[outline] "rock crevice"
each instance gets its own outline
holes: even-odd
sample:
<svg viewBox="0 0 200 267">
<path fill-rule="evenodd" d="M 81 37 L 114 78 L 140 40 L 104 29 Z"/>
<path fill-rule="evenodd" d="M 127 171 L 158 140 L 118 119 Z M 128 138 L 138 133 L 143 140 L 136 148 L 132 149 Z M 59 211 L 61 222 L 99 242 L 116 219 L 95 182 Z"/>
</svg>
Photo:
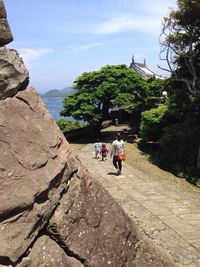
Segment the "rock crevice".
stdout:
<svg viewBox="0 0 200 267">
<path fill-rule="evenodd" d="M 87 259 L 83 258 L 82 258 L 77 254 L 71 250 L 69 248 L 62 239 L 62 238 L 57 230 L 57 225 L 51 224 L 47 227 L 46 233 L 52 240 L 56 242 L 59 247 L 62 248 L 66 255 L 75 259 L 81 263 L 84 267 L 92 267 L 87 263 Z"/>
</svg>

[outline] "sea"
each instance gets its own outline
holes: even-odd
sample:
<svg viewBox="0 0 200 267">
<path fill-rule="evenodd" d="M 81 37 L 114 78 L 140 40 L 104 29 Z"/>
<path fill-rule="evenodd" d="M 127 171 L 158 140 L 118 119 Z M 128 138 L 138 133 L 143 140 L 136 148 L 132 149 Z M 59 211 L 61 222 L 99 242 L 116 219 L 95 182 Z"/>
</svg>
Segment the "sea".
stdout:
<svg viewBox="0 0 200 267">
<path fill-rule="evenodd" d="M 43 101 L 47 107 L 49 111 L 49 113 L 53 116 L 54 120 L 62 119 L 66 119 L 74 121 L 72 117 L 66 117 L 60 116 L 60 112 L 63 108 L 63 103 L 64 97 L 45 97 L 41 96 L 41 97 Z"/>
</svg>

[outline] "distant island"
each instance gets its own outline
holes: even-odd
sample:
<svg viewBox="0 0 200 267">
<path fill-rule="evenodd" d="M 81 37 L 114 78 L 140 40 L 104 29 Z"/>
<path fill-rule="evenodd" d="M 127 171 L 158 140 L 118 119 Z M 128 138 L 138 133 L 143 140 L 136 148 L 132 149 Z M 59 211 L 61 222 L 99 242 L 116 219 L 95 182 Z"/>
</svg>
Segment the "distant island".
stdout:
<svg viewBox="0 0 200 267">
<path fill-rule="evenodd" d="M 74 93 L 75 91 L 72 87 L 68 87 L 60 90 L 56 89 L 54 89 L 50 90 L 46 92 L 46 93 L 41 96 L 45 98 L 50 97 L 64 97 L 69 94 Z"/>
</svg>

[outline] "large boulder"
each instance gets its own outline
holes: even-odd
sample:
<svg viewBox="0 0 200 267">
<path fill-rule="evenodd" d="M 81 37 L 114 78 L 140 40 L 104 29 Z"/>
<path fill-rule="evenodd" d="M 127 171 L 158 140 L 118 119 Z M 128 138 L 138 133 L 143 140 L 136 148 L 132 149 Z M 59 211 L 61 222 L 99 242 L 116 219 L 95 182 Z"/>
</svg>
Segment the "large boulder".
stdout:
<svg viewBox="0 0 200 267">
<path fill-rule="evenodd" d="M 61 197 L 65 189 L 67 180 L 78 170 L 78 164 L 71 151 L 68 143 L 49 114 L 46 108 L 35 91 L 32 88 L 18 93 L 15 97 L 6 99 L 1 101 L 0 110 L 0 204 L 0 264 L 12 262 L 16 262 L 21 255 L 26 251 L 50 217 Z"/>
<path fill-rule="evenodd" d="M 70 181 L 68 190 L 61 200 L 59 206 L 57 207 L 48 227 L 48 233 L 53 236 L 72 253 L 78 256 L 85 265 L 85 266 L 100 267 L 115 266 L 122 267 L 129 267 L 134 266 L 133 261 L 136 255 L 135 247 L 139 239 L 139 238 L 136 228 L 128 217 L 108 193 L 89 173 L 83 166 L 77 173 L 77 178 L 75 178 Z"/>
<path fill-rule="evenodd" d="M 16 50 L 12 49 L 8 49 L 5 47 L 0 47 L 0 100 L 4 99 L 8 97 L 12 97 L 16 95 L 18 91 L 25 90 L 29 82 L 29 76 L 28 71 L 27 71 L 22 59 L 19 55 Z"/>
<path fill-rule="evenodd" d="M 1 32 L 0 37 L 0 46 L 3 46 L 11 42 L 12 42 L 13 38 L 12 33 L 11 33 L 9 25 L 7 21 L 7 16 L 4 4 L 2 0 L 0 0 L 0 34 Z"/>
</svg>

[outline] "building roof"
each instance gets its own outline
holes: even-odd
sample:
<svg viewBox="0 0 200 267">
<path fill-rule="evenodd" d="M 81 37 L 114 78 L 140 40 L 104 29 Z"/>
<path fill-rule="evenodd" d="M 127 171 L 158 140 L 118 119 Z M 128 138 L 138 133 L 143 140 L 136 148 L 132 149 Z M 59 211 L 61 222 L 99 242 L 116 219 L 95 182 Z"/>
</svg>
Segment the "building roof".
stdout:
<svg viewBox="0 0 200 267">
<path fill-rule="evenodd" d="M 132 59 L 132 63 L 131 61 L 130 68 L 131 68 L 141 75 L 142 77 L 146 78 L 155 77 L 157 78 L 164 79 L 164 78 L 156 74 L 151 70 L 147 67 L 145 58 L 144 61 L 144 63 L 141 63 L 135 62 L 134 57 L 133 55 Z"/>
</svg>

